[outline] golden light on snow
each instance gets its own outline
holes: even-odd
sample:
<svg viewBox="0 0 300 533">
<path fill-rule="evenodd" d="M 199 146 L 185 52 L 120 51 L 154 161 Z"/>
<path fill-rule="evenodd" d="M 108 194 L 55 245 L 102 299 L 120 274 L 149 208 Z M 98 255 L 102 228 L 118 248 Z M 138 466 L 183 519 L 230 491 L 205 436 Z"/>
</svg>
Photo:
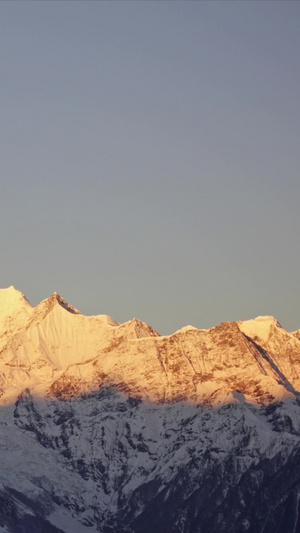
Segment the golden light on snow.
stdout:
<svg viewBox="0 0 300 533">
<path fill-rule="evenodd" d="M 1 375 L 2 402 L 13 400 L 26 388 L 37 396 L 75 397 L 94 391 L 105 385 L 111 385 L 122 393 L 152 402 L 173 401 L 177 400 L 214 405 L 237 401 L 241 398 L 250 403 L 261 404 L 287 397 L 293 396 L 294 390 L 300 387 L 300 379 L 295 369 L 295 364 L 300 358 L 300 342 L 294 334 L 286 332 L 273 317 L 262 317 L 242 322 L 226 322 L 208 330 L 199 330 L 191 326 L 184 327 L 170 336 L 161 336 L 148 325 L 135 318 L 121 325 L 107 315 L 85 316 L 55 293 L 35 307 L 31 306 L 22 293 L 12 287 L 0 290 L 0 325 L 3 332 L 0 343 L 1 355 L 0 365 Z M 276 354 L 277 344 L 281 343 L 280 356 Z"/>
</svg>

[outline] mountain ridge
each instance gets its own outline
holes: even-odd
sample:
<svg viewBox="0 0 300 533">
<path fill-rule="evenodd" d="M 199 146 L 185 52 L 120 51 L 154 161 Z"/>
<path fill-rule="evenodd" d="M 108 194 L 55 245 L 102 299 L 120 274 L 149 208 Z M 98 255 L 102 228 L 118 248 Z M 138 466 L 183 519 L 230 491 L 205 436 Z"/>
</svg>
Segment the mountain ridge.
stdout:
<svg viewBox="0 0 300 533">
<path fill-rule="evenodd" d="M 31 306 L 22 293 L 11 287 L 0 292 L 0 392 L 0 533 L 193 533 L 298 533 L 300 529 L 300 397 L 300 342 L 298 334 L 285 331 L 274 317 L 259 317 L 248 321 L 224 322 L 206 331 L 188 325 L 169 336 L 162 336 L 137 318 L 120 325 L 107 315 L 85 316 L 55 293 L 35 307 Z"/>
<path fill-rule="evenodd" d="M 25 387 L 49 397 L 52 393 L 62 395 L 67 390 L 74 395 L 94 391 L 104 385 L 112 385 L 118 390 L 145 400 L 159 402 L 184 400 L 216 404 L 230 401 L 234 398 L 233 391 L 239 390 L 250 403 L 264 403 L 295 395 L 300 387 L 300 375 L 296 367 L 300 359 L 300 342 L 295 334 L 286 332 L 274 317 L 258 317 L 249 321 L 225 322 L 208 330 L 186 326 L 169 336 L 162 336 L 148 325 L 137 319 L 120 324 L 107 315 L 86 316 L 69 304 L 56 292 L 33 308 L 22 293 L 12 287 L 0 290 L 0 312 L 6 317 L 5 306 L 9 309 L 10 330 L 1 335 L 0 369 L 2 373 L 2 399 L 16 397 Z"/>
</svg>

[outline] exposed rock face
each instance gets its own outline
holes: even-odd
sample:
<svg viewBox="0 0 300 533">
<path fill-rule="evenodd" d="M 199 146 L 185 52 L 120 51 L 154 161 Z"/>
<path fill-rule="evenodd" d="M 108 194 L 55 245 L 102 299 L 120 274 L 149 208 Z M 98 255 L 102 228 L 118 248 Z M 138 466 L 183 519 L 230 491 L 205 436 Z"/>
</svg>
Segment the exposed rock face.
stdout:
<svg viewBox="0 0 300 533">
<path fill-rule="evenodd" d="M 0 300 L 4 306 L 0 313 L 4 318 L 5 324 L 10 323 L 10 329 L 3 327 L 0 361 L 4 397 L 16 396 L 26 387 L 37 394 L 61 397 L 78 396 L 98 390 L 100 385 L 110 385 L 121 391 L 144 400 L 159 402 L 185 400 L 215 405 L 232 400 L 232 391 L 238 389 L 244 394 L 247 401 L 262 404 L 285 397 L 292 397 L 300 387 L 298 366 L 300 362 L 300 342 L 296 335 L 284 331 L 273 317 L 263 317 L 240 323 L 224 323 L 209 330 L 198 330 L 189 326 L 168 337 L 162 337 L 149 326 L 136 319 L 121 325 L 105 315 L 86 317 L 55 293 L 33 309 L 23 295 L 14 289 L 0 290 Z"/>
<path fill-rule="evenodd" d="M 22 294 L 11 288 L 0 291 L 0 314 L 1 334 L 0 375 L 2 392 L 0 458 L 0 532 L 64 532 L 199 533 L 215 532 L 288 533 L 300 531 L 298 504 L 300 489 L 300 402 L 299 398 L 300 346 L 299 334 L 286 332 L 273 317 L 263 317 L 240 323 L 224 323 L 210 330 L 198 330 L 189 326 L 168 337 L 162 337 L 150 327 L 136 319 L 121 325 L 105 315 L 85 317 L 56 293 L 33 309 Z"/>
</svg>

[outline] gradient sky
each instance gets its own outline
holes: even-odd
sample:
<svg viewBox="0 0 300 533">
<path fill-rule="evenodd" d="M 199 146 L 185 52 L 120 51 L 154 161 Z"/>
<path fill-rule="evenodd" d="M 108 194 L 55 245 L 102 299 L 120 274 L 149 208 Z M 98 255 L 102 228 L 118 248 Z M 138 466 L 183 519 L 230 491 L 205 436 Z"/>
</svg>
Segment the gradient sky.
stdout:
<svg viewBox="0 0 300 533">
<path fill-rule="evenodd" d="M 206 329 L 226 320 L 250 319 L 258 315 L 274 315 L 287 330 L 300 329 L 300 180 L 299 176 L 300 142 L 300 2 L 193 2 L 185 1 L 41 2 L 0 2 L 0 38 L 1 182 L 0 197 L 1 287 L 16 286 L 35 305 L 55 291 L 85 314 L 109 314 L 122 323 L 136 316 L 166 335 L 187 324 Z"/>
</svg>

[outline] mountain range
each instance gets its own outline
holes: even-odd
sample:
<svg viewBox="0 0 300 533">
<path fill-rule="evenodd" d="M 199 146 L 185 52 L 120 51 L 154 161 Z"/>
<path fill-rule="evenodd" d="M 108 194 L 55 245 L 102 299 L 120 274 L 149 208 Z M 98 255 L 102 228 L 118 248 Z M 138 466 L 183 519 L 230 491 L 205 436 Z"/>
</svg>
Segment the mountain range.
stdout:
<svg viewBox="0 0 300 533">
<path fill-rule="evenodd" d="M 274 317 L 266 316 L 238 322 L 225 322 L 208 330 L 186 326 L 169 336 L 161 336 L 154 329 L 136 318 L 121 325 L 107 315 L 85 316 L 55 293 L 34 308 L 15 287 L 0 290 L 0 532 L 23 533 L 63 532 L 68 533 L 222 533 L 299 533 L 300 458 L 300 330 L 291 333 L 284 330 Z"/>
</svg>

